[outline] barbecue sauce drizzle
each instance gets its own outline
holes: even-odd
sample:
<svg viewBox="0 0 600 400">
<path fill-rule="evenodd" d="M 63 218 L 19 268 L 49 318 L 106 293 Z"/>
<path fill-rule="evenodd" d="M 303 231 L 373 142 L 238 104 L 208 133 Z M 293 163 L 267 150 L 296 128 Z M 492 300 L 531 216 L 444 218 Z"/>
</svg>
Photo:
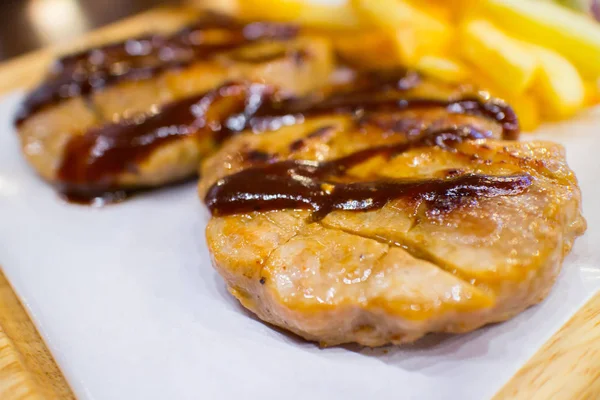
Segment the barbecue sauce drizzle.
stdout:
<svg viewBox="0 0 600 400">
<path fill-rule="evenodd" d="M 244 24 L 228 17 L 218 14 L 209 13 L 192 25 L 170 36 L 160 35 L 150 35 L 128 40 L 65 56 L 56 61 L 45 82 L 28 94 L 16 116 L 15 123 L 20 124 L 33 114 L 45 107 L 76 96 L 85 96 L 95 91 L 120 82 L 145 80 L 169 69 L 184 67 L 197 60 L 208 58 L 222 52 L 235 49 L 244 45 L 261 40 L 286 40 L 295 37 L 299 31 L 297 27 L 278 23 L 260 22 Z M 224 36 L 223 40 L 215 42 L 211 37 L 211 30 L 218 30 Z"/>
<path fill-rule="evenodd" d="M 375 156 L 383 156 L 389 158 L 414 148 L 432 146 L 438 146 L 451 150 L 454 145 L 465 140 L 484 138 L 488 136 L 469 127 L 456 127 L 437 131 L 426 132 L 419 138 L 408 142 L 369 148 L 332 161 L 320 162 L 301 160 L 286 160 L 260 166 L 252 167 L 222 178 L 210 187 L 204 200 L 213 216 L 286 209 L 313 209 L 312 220 L 318 221 L 334 210 L 371 210 L 381 208 L 391 200 L 402 198 L 425 201 L 432 211 L 449 211 L 461 204 L 462 199 L 477 197 L 494 197 L 520 194 L 532 184 L 532 178 L 526 174 L 495 176 L 469 174 L 443 179 L 384 179 L 362 182 L 344 182 L 344 176 L 349 169 Z"/>
<path fill-rule="evenodd" d="M 260 84 L 229 83 L 204 94 L 188 98 L 166 105 L 156 114 L 146 116 L 137 120 L 127 120 L 91 129 L 84 134 L 72 138 L 67 145 L 58 174 L 60 189 L 66 197 L 94 198 L 113 191 L 114 178 L 120 173 L 129 170 L 135 171 L 136 165 L 158 148 L 171 142 L 195 135 L 213 141 L 215 145 L 236 133 L 246 130 L 257 132 L 277 130 L 282 126 L 302 123 L 305 118 L 334 113 L 345 113 L 359 115 L 370 112 L 399 111 L 411 108 L 444 108 L 451 113 L 475 115 L 494 120 L 501 124 L 505 138 L 515 138 L 518 132 L 518 124 L 515 114 L 505 103 L 495 100 L 485 100 L 474 97 L 449 100 L 404 97 L 403 80 L 407 75 L 401 75 L 392 80 L 396 83 L 380 82 L 387 89 L 376 95 L 372 86 L 357 89 L 353 92 L 334 93 L 328 96 L 313 96 L 304 98 L 280 99 L 275 95 L 273 88 Z"/>
<path fill-rule="evenodd" d="M 253 112 L 261 101 L 272 94 L 271 88 L 264 85 L 250 85 L 235 83 L 230 83 L 203 94 L 184 99 L 165 105 L 158 113 L 140 117 L 138 120 L 127 120 L 90 129 L 85 134 L 72 137 L 66 145 L 62 162 L 57 173 L 59 182 L 58 189 L 68 200 L 80 203 L 90 202 L 100 197 L 123 199 L 127 194 L 114 185 L 114 178 L 120 173 L 127 171 L 135 172 L 137 165 L 157 149 L 175 141 L 191 137 L 205 135 L 217 145 L 219 137 L 229 130 L 228 125 L 235 125 L 235 122 L 226 122 L 235 118 Z M 217 104 L 221 99 L 231 103 Z M 215 105 L 221 106 L 215 111 Z"/>
</svg>

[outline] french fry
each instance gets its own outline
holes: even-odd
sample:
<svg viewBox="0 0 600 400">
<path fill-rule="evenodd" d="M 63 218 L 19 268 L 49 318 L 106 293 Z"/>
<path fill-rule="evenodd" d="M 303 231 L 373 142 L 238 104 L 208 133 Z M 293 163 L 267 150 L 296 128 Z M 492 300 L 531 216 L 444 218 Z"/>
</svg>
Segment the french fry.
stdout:
<svg viewBox="0 0 600 400">
<path fill-rule="evenodd" d="M 585 106 L 590 106 L 595 105 L 600 103 L 600 81 L 593 80 L 595 81 L 588 81 L 584 82 L 585 91 L 586 93 L 585 102 Z"/>
<path fill-rule="evenodd" d="M 393 39 L 389 35 L 382 31 L 376 30 L 365 32 L 358 32 L 352 35 L 345 34 L 341 35 L 333 35 L 332 40 L 335 50 L 342 60 L 353 66 L 370 69 L 391 68 L 402 65 L 396 52 L 396 45 Z"/>
<path fill-rule="evenodd" d="M 478 69 L 478 73 L 484 74 L 491 78 L 497 86 L 509 88 L 512 93 L 519 94 L 524 92 L 530 85 L 535 75 L 538 65 L 537 57 L 530 52 L 521 42 L 508 36 L 486 20 L 476 19 L 465 22 L 459 32 L 462 55 Z"/>
<path fill-rule="evenodd" d="M 540 65 L 533 87 L 533 91 L 540 99 L 544 116 L 550 119 L 559 119 L 568 117 L 572 115 L 579 109 L 583 107 L 586 97 L 586 91 L 583 80 L 575 67 L 566 59 L 554 51 L 538 46 L 530 45 L 531 52 L 536 55 L 539 61 Z"/>
<path fill-rule="evenodd" d="M 446 47 L 451 39 L 453 31 L 450 25 L 403 1 L 397 0 L 353 0 L 352 4 L 370 20 L 394 37 L 397 44 L 397 52 L 406 66 L 414 66 L 420 57 L 426 54 L 436 54 Z"/>
<path fill-rule="evenodd" d="M 527 93 L 517 96 L 511 97 L 510 95 L 506 96 L 503 96 L 504 100 L 514 109 L 518 117 L 521 130 L 527 132 L 532 132 L 541 124 L 541 112 L 539 103 L 533 95 Z"/>
<path fill-rule="evenodd" d="M 202 10 L 215 12 L 236 17 L 240 15 L 239 9 L 241 0 L 189 0 L 185 3 L 188 3 Z"/>
<path fill-rule="evenodd" d="M 448 3 L 454 0 L 404 0 L 411 5 L 418 9 L 422 10 L 426 10 L 427 13 L 439 21 L 450 22 L 453 18 L 455 11 L 455 5 Z"/>
<path fill-rule="evenodd" d="M 475 3 L 478 10 L 508 32 L 521 39 L 556 51 L 570 60 L 586 78 L 600 78 L 600 26 L 590 18 L 550 2 L 526 0 L 482 0 Z"/>
<path fill-rule="evenodd" d="M 302 0 L 238 0 L 238 17 L 247 20 L 267 20 L 296 23 L 302 25 L 320 28 L 333 29 L 343 29 L 356 28 L 360 27 L 362 23 L 360 18 L 354 9 L 348 4 L 318 4 Z"/>
<path fill-rule="evenodd" d="M 424 74 L 442 81 L 450 83 L 458 83 L 463 82 L 467 79 L 468 73 L 468 69 L 460 62 L 447 58 L 429 55 L 431 56 L 422 56 L 416 64 L 415 68 Z"/>
</svg>

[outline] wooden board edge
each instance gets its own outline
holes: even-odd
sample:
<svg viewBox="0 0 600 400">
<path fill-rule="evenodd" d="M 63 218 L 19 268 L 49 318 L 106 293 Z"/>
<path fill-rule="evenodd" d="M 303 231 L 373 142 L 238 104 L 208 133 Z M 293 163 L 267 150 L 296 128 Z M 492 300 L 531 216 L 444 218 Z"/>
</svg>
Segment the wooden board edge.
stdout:
<svg viewBox="0 0 600 400">
<path fill-rule="evenodd" d="M 76 399 L 45 344 L 0 268 L 0 399 L 7 400 L 29 400 L 56 399 L 67 400 Z"/>
<path fill-rule="evenodd" d="M 501 400 L 516 399 L 520 400 L 553 399 L 595 400 L 600 398 L 600 292 L 598 292 L 557 332 L 542 346 L 496 395 L 493 400 Z"/>
<path fill-rule="evenodd" d="M 517 373 L 495 396 L 494 400 L 512 399 L 517 400 L 548 399 L 600 399 L 600 293 L 598 293 L 553 336 Z M 6 400 L 39 399 L 70 399 L 73 395 L 65 381 L 38 333 L 0 270 L 0 399 Z M 149 29 L 172 30 L 191 20 L 197 14 L 188 8 L 163 7 L 148 11 L 92 32 L 66 44 L 40 50 L 17 58 L 0 65 L 0 93 L 6 93 L 12 90 L 31 87 L 41 77 L 52 60 L 67 49 L 87 47 L 141 34 Z M 11 328 L 12 320 L 20 321 L 28 339 L 24 341 L 19 329 Z M 12 304 L 9 312 L 5 312 L 6 304 Z M 36 349 L 32 354 L 24 345 Z M 52 397 L 57 393 L 66 397 Z"/>
</svg>

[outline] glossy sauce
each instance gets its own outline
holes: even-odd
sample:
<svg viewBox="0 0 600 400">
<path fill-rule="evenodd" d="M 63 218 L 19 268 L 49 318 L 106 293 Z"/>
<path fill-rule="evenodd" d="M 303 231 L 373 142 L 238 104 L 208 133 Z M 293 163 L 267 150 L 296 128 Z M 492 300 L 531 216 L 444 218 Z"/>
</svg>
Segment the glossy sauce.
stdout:
<svg viewBox="0 0 600 400">
<path fill-rule="evenodd" d="M 244 24 L 224 16 L 211 14 L 204 17 L 195 24 L 170 36 L 150 35 L 81 52 L 63 57 L 56 62 L 45 82 L 29 94 L 22 105 L 16 117 L 16 124 L 21 123 L 31 115 L 45 107 L 76 96 L 85 96 L 98 89 L 124 81 L 134 81 L 148 79 L 168 69 L 183 67 L 197 60 L 207 58 L 224 51 L 232 50 L 249 43 L 266 39 L 277 40 L 285 40 L 295 37 L 298 31 L 295 26 L 273 23 L 254 23 Z"/>
<path fill-rule="evenodd" d="M 503 126 L 505 138 L 514 138 L 518 125 L 512 110 L 503 103 L 472 98 L 452 100 L 444 100 L 417 98 L 404 98 L 401 91 L 395 91 L 395 97 L 380 97 L 368 95 L 359 90 L 355 93 L 335 94 L 325 98 L 277 99 L 272 88 L 264 85 L 246 85 L 242 83 L 229 83 L 207 93 L 168 104 L 157 113 L 134 121 L 128 120 L 91 129 L 83 135 L 73 137 L 67 146 L 58 175 L 60 181 L 71 184 L 96 184 L 100 187 L 106 187 L 113 177 L 142 161 L 160 146 L 178 139 L 194 135 L 219 142 L 238 132 L 250 129 L 255 132 L 276 130 L 283 126 L 304 122 L 304 118 L 334 113 L 362 113 L 370 111 L 399 111 L 411 108 L 445 108 L 450 112 L 476 115 L 495 120 Z"/>
<path fill-rule="evenodd" d="M 347 170 L 375 156 L 391 157 L 416 147 L 439 146 L 448 148 L 465 140 L 483 138 L 488 135 L 468 127 L 462 127 L 424 133 L 420 138 L 408 142 L 369 148 L 332 161 L 320 162 L 301 160 L 287 160 L 249 168 L 220 179 L 209 189 L 204 200 L 213 216 L 286 209 L 313 209 L 312 220 L 320 220 L 334 210 L 371 210 L 380 208 L 393 199 L 406 198 L 426 201 L 430 208 L 439 211 L 449 211 L 461 204 L 462 198 L 491 197 L 516 195 L 525 191 L 532 183 L 531 177 L 525 174 L 506 176 L 494 176 L 470 174 L 449 177 L 445 179 L 385 179 L 363 182 L 344 182 L 349 179 L 344 176 Z"/>
<path fill-rule="evenodd" d="M 335 94 L 320 101 L 308 101 L 304 99 L 279 102 L 265 102 L 250 116 L 245 121 L 240 130 L 249 129 L 260 132 L 284 125 L 289 125 L 288 121 L 298 120 L 303 121 L 305 118 L 333 113 L 343 113 L 360 114 L 366 112 L 392 112 L 413 109 L 421 109 L 444 108 L 448 113 L 478 116 L 495 121 L 502 126 L 504 139 L 513 140 L 518 138 L 519 130 L 519 124 L 515 113 L 506 103 L 497 99 L 484 99 L 476 97 L 468 97 L 448 100 L 418 97 L 405 97 L 399 90 L 390 95 L 381 97 L 374 95 L 370 92 L 359 92 L 353 93 Z"/>
<path fill-rule="evenodd" d="M 503 103 L 475 98 L 444 100 L 417 98 L 405 98 L 402 91 L 393 91 L 394 96 L 375 96 L 369 91 L 358 89 L 354 93 L 334 94 L 325 98 L 315 97 L 279 100 L 271 87 L 257 84 L 229 83 L 207 93 L 182 100 L 166 105 L 156 114 L 133 121 L 128 120 L 92 129 L 80 136 L 73 137 L 66 147 L 64 158 L 58 173 L 58 177 L 64 188 L 71 192 L 84 187 L 89 196 L 94 197 L 112 188 L 116 175 L 128 170 L 135 171 L 136 164 L 142 161 L 158 148 L 170 142 L 194 135 L 199 138 L 219 143 L 235 133 L 250 129 L 255 132 L 261 132 L 278 129 L 282 126 L 304 122 L 304 118 L 334 113 L 347 113 L 354 114 L 372 111 L 394 111 L 412 108 L 444 108 L 450 112 L 476 115 L 494 120 L 502 125 L 505 137 L 512 138 L 516 135 L 518 124 L 512 110 Z"/>
<path fill-rule="evenodd" d="M 166 105 L 157 114 L 144 116 L 138 120 L 127 120 L 88 130 L 85 134 L 73 137 L 67 144 L 58 174 L 61 192 L 69 199 L 77 199 L 78 204 L 84 202 L 87 197 L 90 201 L 99 196 L 111 198 L 110 192 L 120 192 L 116 198 L 120 200 L 124 198 L 122 191 L 114 190 L 114 179 L 118 174 L 128 171 L 135 172 L 138 164 L 146 159 L 155 150 L 177 140 L 205 133 L 211 137 L 214 130 L 222 130 L 223 115 L 234 115 L 252 106 L 246 103 L 251 96 L 247 96 L 248 86 L 240 84 L 231 83 L 209 92 Z M 252 90 L 253 96 L 263 96 L 269 93 L 268 88 L 259 84 Z M 218 110 L 214 110 L 215 104 L 224 99 L 230 101 L 225 104 L 219 104 Z"/>
</svg>

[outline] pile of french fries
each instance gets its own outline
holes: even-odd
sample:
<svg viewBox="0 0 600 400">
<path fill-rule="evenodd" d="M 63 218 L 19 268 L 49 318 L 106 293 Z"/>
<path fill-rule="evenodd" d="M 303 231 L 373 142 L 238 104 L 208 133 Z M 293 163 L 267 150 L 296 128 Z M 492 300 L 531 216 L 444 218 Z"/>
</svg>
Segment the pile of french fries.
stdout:
<svg viewBox="0 0 600 400">
<path fill-rule="evenodd" d="M 322 0 L 229 0 L 217 2 L 221 9 L 243 19 L 291 22 L 331 32 L 338 51 L 346 58 L 366 67 L 375 68 L 398 66 L 419 70 L 424 74 L 450 83 L 471 83 L 493 95 L 504 99 L 516 109 L 524 130 L 532 130 L 542 121 L 568 118 L 583 108 L 600 102 L 598 86 L 600 75 L 600 24 L 586 16 L 550 2 L 535 0 L 351 0 L 333 3 Z"/>
</svg>

